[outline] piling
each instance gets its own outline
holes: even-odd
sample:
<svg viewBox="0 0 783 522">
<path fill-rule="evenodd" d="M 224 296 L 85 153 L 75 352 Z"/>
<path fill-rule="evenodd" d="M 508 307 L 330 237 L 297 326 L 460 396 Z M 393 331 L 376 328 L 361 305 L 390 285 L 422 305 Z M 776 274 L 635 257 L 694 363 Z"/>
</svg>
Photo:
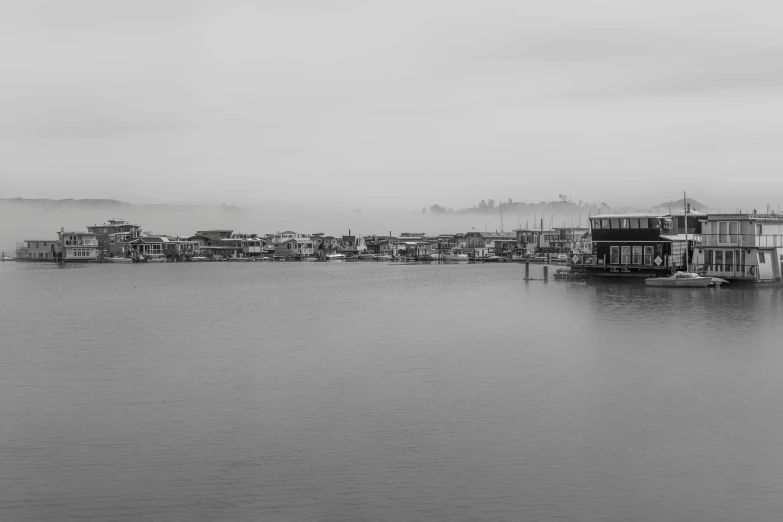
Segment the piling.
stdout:
<svg viewBox="0 0 783 522">
<path fill-rule="evenodd" d="M 546 256 L 546 263 L 549 264 L 550 262 L 550 253 L 547 253 Z"/>
<path fill-rule="evenodd" d="M 530 271 L 530 263 L 529 261 L 525 261 L 525 278 L 526 280 L 529 279 Z"/>
<path fill-rule="evenodd" d="M 549 268 L 546 264 L 543 268 L 543 275 L 544 281 L 547 281 L 548 279 L 548 268 Z"/>
</svg>

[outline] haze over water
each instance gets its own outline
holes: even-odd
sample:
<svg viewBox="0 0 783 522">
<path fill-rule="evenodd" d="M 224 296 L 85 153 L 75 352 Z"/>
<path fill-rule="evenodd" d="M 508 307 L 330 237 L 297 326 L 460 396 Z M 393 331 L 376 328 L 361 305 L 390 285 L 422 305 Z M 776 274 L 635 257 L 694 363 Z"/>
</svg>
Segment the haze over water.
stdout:
<svg viewBox="0 0 783 522">
<path fill-rule="evenodd" d="M 771 521 L 783 514 L 783 362 L 780 288 L 654 289 L 635 284 L 524 281 L 523 265 L 394 265 L 383 263 L 191 263 L 120 266 L 105 264 L 59 267 L 48 264 L 0 263 L 0 519 L 13 521 L 260 520 L 279 521 L 522 520 Z"/>
</svg>

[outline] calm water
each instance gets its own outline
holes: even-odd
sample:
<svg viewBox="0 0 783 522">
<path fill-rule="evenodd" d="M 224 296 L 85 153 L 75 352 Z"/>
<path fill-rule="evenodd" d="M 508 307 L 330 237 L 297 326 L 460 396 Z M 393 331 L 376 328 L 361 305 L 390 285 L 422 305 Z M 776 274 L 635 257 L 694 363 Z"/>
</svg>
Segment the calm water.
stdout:
<svg viewBox="0 0 783 522">
<path fill-rule="evenodd" d="M 7 521 L 213 521 L 423 521 L 518 520 L 773 521 L 783 514 L 783 311 L 780 289 L 647 289 L 640 284 L 524 283 L 521 265 L 402 266 L 377 263 L 208 263 L 72 267 L 0 262 L 0 519 Z"/>
</svg>

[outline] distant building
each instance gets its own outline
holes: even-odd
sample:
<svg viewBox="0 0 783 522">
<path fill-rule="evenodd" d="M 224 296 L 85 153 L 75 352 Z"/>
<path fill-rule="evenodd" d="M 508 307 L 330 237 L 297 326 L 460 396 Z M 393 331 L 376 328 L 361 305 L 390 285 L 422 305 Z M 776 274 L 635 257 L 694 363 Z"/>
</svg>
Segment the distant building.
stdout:
<svg viewBox="0 0 783 522">
<path fill-rule="evenodd" d="M 27 240 L 17 245 L 16 252 L 16 259 L 27 261 L 52 261 L 57 259 L 60 249 L 58 240 Z"/>
<path fill-rule="evenodd" d="M 501 232 L 482 232 L 470 231 L 465 236 L 465 252 L 469 255 L 475 258 L 480 258 L 492 255 L 499 255 L 512 251 L 517 242 L 515 234 Z"/>
<path fill-rule="evenodd" d="M 138 238 L 142 236 L 142 230 L 139 225 L 131 224 L 124 220 L 120 219 L 111 219 L 106 223 L 99 225 L 95 225 L 86 227 L 88 232 L 95 234 L 96 238 L 98 242 L 98 246 L 101 251 L 106 251 L 111 255 L 121 254 L 124 248 L 123 244 Z"/>
<path fill-rule="evenodd" d="M 299 258 L 310 257 L 314 255 L 314 248 L 312 239 L 308 238 L 290 238 L 276 244 L 274 253 L 274 257 L 286 259 L 289 258 Z"/>
<path fill-rule="evenodd" d="M 63 228 L 58 234 L 58 240 L 60 247 L 60 256 L 63 262 L 78 262 L 93 261 L 99 258 L 99 246 L 96 234 L 90 233 L 71 231 L 65 231 Z"/>
<path fill-rule="evenodd" d="M 357 256 L 366 252 L 367 248 L 364 237 L 360 235 L 343 235 L 341 241 L 341 253 L 349 257 Z"/>
<path fill-rule="evenodd" d="M 582 252 L 589 253 L 593 249 L 590 240 L 590 228 L 556 227 L 551 230 L 544 231 L 541 243 L 541 251 L 545 253 L 561 253 Z"/>
</svg>

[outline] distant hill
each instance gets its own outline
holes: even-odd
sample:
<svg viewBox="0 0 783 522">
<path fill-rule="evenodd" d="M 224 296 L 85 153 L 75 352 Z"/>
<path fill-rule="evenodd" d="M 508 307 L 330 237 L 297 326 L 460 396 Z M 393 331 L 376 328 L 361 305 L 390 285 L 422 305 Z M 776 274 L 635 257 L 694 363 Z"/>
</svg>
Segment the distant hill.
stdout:
<svg viewBox="0 0 783 522">
<path fill-rule="evenodd" d="M 662 209 L 667 209 L 678 210 L 684 207 L 683 199 L 681 197 L 679 200 L 675 200 L 661 203 L 653 208 Z M 710 210 L 710 207 L 699 202 L 691 198 L 687 198 L 687 203 L 690 203 L 693 210 L 704 211 Z"/>
<path fill-rule="evenodd" d="M 94 207 L 123 206 L 130 206 L 129 203 L 111 199 L 73 199 L 71 198 L 58 200 L 38 198 L 24 199 L 26 198 L 0 198 L 1 202 L 14 204 L 56 206 L 60 207 L 64 206 L 81 207 L 87 206 Z"/>
</svg>

